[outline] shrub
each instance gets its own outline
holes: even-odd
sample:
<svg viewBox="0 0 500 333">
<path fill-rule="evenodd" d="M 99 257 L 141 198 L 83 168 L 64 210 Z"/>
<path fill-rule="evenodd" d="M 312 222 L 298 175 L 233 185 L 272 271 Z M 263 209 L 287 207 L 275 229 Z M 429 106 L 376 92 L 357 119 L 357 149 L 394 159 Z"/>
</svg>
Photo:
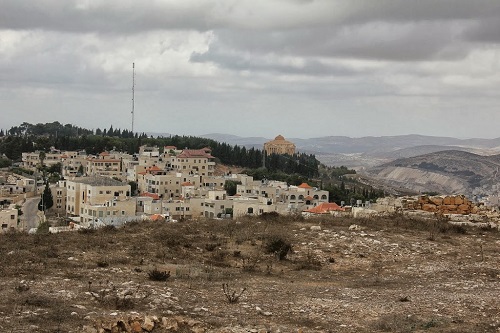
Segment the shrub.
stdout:
<svg viewBox="0 0 500 333">
<path fill-rule="evenodd" d="M 152 270 L 148 272 L 149 279 L 153 281 L 166 281 L 170 276 L 170 271 L 161 271 L 155 268 L 155 269 Z"/>
<path fill-rule="evenodd" d="M 260 218 L 265 221 L 276 221 L 279 219 L 280 215 L 280 214 L 274 211 L 270 212 L 265 212 L 261 214 Z"/>
<path fill-rule="evenodd" d="M 278 260 L 284 260 L 288 254 L 292 249 L 292 245 L 285 237 L 278 235 L 270 235 L 265 244 L 265 249 L 266 253 L 270 253 L 275 254 Z"/>
<path fill-rule="evenodd" d="M 309 257 L 304 260 L 300 261 L 299 261 L 295 268 L 297 270 L 310 270 L 319 271 L 322 269 L 322 265 L 320 261 L 314 258 L 310 257 Z"/>
<path fill-rule="evenodd" d="M 109 263 L 105 260 L 98 260 L 100 261 L 96 261 L 98 262 L 96 263 L 98 267 L 103 268 L 108 267 L 109 265 Z"/>
<path fill-rule="evenodd" d="M 210 252 L 214 251 L 217 247 L 218 245 L 214 243 L 209 243 L 205 245 L 205 250 L 209 252 Z"/>
</svg>

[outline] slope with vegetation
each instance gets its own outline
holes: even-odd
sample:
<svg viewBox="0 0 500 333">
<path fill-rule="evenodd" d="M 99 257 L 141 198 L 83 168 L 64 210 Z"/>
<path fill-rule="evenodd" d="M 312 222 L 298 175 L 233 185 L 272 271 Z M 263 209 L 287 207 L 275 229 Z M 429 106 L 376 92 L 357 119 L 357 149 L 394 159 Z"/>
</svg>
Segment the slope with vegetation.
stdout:
<svg viewBox="0 0 500 333">
<path fill-rule="evenodd" d="M 178 223 L 133 222 L 120 229 L 110 227 L 69 233 L 31 235 L 16 233 L 0 235 L 0 331 L 7 332 L 230 332 L 236 333 L 259 332 L 496 332 L 500 327 L 499 317 L 500 267 L 497 258 L 498 231 L 454 227 L 440 220 L 428 221 L 395 216 L 368 220 L 326 217 L 314 220 L 266 215 L 237 221 L 218 220 Z"/>
</svg>

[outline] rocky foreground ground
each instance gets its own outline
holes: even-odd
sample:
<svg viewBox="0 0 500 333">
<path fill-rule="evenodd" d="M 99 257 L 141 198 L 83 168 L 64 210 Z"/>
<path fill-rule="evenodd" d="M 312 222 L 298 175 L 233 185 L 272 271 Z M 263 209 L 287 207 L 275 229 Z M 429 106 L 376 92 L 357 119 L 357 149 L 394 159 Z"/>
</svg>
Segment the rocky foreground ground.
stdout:
<svg viewBox="0 0 500 333">
<path fill-rule="evenodd" d="M 297 332 L 500 332 L 500 234 L 498 230 L 452 226 L 443 221 L 426 221 L 396 216 L 370 219 L 327 218 L 308 220 L 274 217 L 233 221 L 212 221 L 172 223 L 132 223 L 120 229 L 106 228 L 95 231 L 30 235 L 14 233 L 0 236 L 0 332 Z"/>
</svg>

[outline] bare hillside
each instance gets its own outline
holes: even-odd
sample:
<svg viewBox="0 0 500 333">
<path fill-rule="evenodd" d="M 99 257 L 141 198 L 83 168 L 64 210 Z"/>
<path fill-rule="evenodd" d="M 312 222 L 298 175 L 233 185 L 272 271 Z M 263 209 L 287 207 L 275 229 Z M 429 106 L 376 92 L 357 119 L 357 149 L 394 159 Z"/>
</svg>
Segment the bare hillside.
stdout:
<svg viewBox="0 0 500 333">
<path fill-rule="evenodd" d="M 483 186 L 487 187 L 494 185 L 498 182 L 498 173 L 500 166 L 500 155 L 484 156 L 463 151 L 450 150 L 432 153 L 408 158 L 404 158 L 369 169 L 368 173 L 374 177 L 384 180 L 391 184 L 400 186 L 417 191 L 434 191 L 442 193 L 469 193 L 475 188 Z"/>
</svg>

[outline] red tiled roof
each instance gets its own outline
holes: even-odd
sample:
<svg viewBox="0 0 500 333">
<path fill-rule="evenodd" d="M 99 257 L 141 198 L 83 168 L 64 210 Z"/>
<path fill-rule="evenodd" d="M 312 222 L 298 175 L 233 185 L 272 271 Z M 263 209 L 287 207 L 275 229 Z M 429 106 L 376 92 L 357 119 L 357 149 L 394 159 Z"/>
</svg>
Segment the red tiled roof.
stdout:
<svg viewBox="0 0 500 333">
<path fill-rule="evenodd" d="M 308 200 L 310 200 L 308 201 L 315 199 L 313 197 L 309 196 L 308 196 L 303 199 Z"/>
<path fill-rule="evenodd" d="M 299 185 L 298 188 L 300 188 L 311 189 L 312 187 L 306 183 L 303 183 Z"/>
<path fill-rule="evenodd" d="M 175 146 L 164 146 L 164 149 L 171 150 L 175 150 L 178 148 Z"/>
<path fill-rule="evenodd" d="M 150 215 L 150 220 L 153 221 L 164 220 L 165 218 L 160 214 L 155 214 L 151 216 Z"/>
<path fill-rule="evenodd" d="M 158 200 L 160 199 L 159 195 L 155 193 L 144 192 L 139 196 L 146 197 L 150 197 L 154 199 L 154 200 Z"/>
<path fill-rule="evenodd" d="M 207 151 L 203 149 L 193 150 L 189 149 L 185 149 L 176 157 L 180 158 L 213 158 L 213 156 L 211 154 L 207 153 Z"/>
<path fill-rule="evenodd" d="M 193 184 L 189 182 L 184 182 L 180 185 L 183 186 L 193 186 Z"/>
<path fill-rule="evenodd" d="M 335 203 L 322 203 L 317 206 L 304 211 L 307 212 L 317 214 L 326 214 L 330 212 L 331 211 L 345 211 L 345 209 L 339 206 Z"/>
</svg>

